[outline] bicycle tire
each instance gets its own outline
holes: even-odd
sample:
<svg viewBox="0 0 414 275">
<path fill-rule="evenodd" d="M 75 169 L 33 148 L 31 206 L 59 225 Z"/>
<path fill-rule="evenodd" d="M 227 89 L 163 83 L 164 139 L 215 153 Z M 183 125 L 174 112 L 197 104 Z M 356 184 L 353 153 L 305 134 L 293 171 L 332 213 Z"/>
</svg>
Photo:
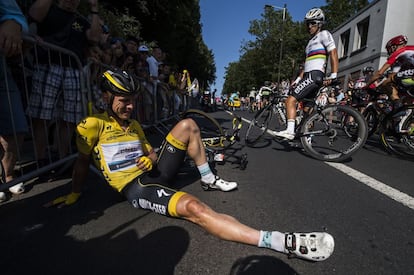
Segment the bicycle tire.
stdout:
<svg viewBox="0 0 414 275">
<path fill-rule="evenodd" d="M 340 162 L 349 158 L 361 148 L 365 143 L 368 135 L 367 124 L 363 116 L 356 110 L 349 106 L 335 105 L 329 105 L 320 112 L 315 112 L 305 119 L 300 129 L 300 140 L 305 151 L 312 157 L 319 160 L 333 162 Z M 345 121 L 342 120 L 343 116 L 354 119 Z"/>
<path fill-rule="evenodd" d="M 200 129 L 201 138 L 203 142 L 206 147 L 223 147 L 223 139 L 225 138 L 225 134 L 223 129 L 220 125 L 217 120 L 206 113 L 200 110 L 196 109 L 189 109 L 183 113 L 182 118 L 192 118 L 196 122 Z M 217 142 L 213 142 L 214 139 Z M 211 142 L 208 141 L 211 140 Z"/>
<path fill-rule="evenodd" d="M 378 128 L 379 121 L 377 112 L 374 107 L 370 106 L 366 108 L 362 113 L 363 116 L 367 122 L 368 132 L 368 137 L 372 136 L 377 130 Z"/>
<path fill-rule="evenodd" d="M 245 136 L 245 143 L 247 146 L 251 146 L 257 143 L 260 139 L 266 132 L 269 126 L 269 122 L 270 122 L 273 114 L 272 112 L 271 105 L 268 106 L 258 111 L 250 122 Z"/>
<path fill-rule="evenodd" d="M 411 111 L 410 115 L 404 122 L 402 126 L 401 133 L 396 133 L 392 131 L 387 130 L 383 130 L 380 134 L 380 140 L 386 150 L 390 153 L 398 156 L 403 158 L 413 160 L 414 158 L 414 133 L 409 133 L 408 131 L 414 124 L 414 107 L 410 107 Z"/>
</svg>

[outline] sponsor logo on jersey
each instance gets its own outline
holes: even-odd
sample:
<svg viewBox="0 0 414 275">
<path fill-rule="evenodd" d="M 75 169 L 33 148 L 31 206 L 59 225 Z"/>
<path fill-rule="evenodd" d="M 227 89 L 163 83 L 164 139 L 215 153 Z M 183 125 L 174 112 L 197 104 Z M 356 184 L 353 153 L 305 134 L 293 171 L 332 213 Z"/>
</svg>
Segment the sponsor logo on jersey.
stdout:
<svg viewBox="0 0 414 275">
<path fill-rule="evenodd" d="M 411 69 L 407 70 L 401 71 L 397 73 L 397 77 L 412 76 L 414 75 L 414 69 Z"/>
</svg>

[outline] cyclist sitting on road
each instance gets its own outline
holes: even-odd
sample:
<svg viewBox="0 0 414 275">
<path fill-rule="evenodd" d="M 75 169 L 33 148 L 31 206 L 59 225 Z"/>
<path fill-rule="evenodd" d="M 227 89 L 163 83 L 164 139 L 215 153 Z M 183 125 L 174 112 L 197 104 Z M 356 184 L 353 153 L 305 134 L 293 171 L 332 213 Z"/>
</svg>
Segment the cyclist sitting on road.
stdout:
<svg viewBox="0 0 414 275">
<path fill-rule="evenodd" d="M 205 157 L 205 149 L 201 140 L 199 129 L 193 119 L 185 119 L 179 122 L 166 137 L 158 158 L 145 136 L 141 127 L 136 120 L 130 119 L 137 97 L 137 88 L 133 78 L 123 71 L 109 71 L 104 72 L 102 88 L 108 102 L 107 112 L 87 117 L 77 125 L 77 145 L 79 153 L 74 169 L 72 179 L 72 192 L 49 203 L 45 206 L 59 205 L 61 207 L 75 203 L 79 198 L 83 184 L 88 173 L 89 162 L 91 158 L 112 187 L 124 195 L 135 208 L 147 209 L 165 216 L 185 219 L 201 226 L 208 232 L 222 239 L 271 249 L 309 260 L 318 261 L 324 260 L 332 254 L 334 247 L 334 241 L 331 235 L 323 232 L 303 233 L 284 233 L 277 231 L 259 231 L 241 223 L 231 216 L 215 212 L 208 206 L 195 197 L 185 192 L 175 190 L 163 184 L 169 184 L 175 174 L 176 170 L 186 153 L 192 157 L 200 170 L 202 182 L 214 186 L 220 184 L 220 189 L 232 190 L 237 184 L 226 182 L 211 173 Z"/>
<path fill-rule="evenodd" d="M 414 97 L 414 45 L 407 45 L 408 40 L 405 35 L 399 35 L 389 40 L 386 45 L 386 49 L 389 56 L 386 62 L 379 70 L 375 72 L 373 76 L 368 83 L 370 88 L 375 88 L 375 82 L 382 77 L 387 70 L 391 68 L 392 72 L 385 81 L 381 83 L 381 86 L 393 102 L 393 110 L 396 110 L 402 107 L 403 103 L 399 95 L 399 90 L 405 91 Z"/>
<path fill-rule="evenodd" d="M 287 118 L 287 129 L 282 131 L 273 131 L 273 135 L 285 138 L 290 140 L 294 139 L 295 135 L 296 106 L 299 100 L 306 98 L 313 98 L 318 90 L 323 84 L 328 85 L 337 77 L 338 65 L 338 58 L 336 46 L 332 36 L 330 32 L 326 30 L 321 30 L 325 21 L 325 16 L 322 10 L 318 8 L 312 8 L 305 16 L 305 23 L 311 36 L 311 37 L 306 48 L 306 58 L 303 71 L 292 84 L 294 89 L 286 100 Z M 328 56 L 329 55 L 331 63 L 331 74 L 328 80 L 326 80 L 324 84 L 325 68 Z"/>
</svg>

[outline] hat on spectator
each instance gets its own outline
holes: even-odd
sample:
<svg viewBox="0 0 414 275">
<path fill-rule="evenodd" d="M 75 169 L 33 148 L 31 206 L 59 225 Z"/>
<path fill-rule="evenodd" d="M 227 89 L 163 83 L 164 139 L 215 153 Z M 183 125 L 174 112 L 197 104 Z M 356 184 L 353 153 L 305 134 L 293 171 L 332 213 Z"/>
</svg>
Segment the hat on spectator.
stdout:
<svg viewBox="0 0 414 275">
<path fill-rule="evenodd" d="M 144 45 L 140 45 L 142 46 L 139 46 L 138 51 L 141 52 L 148 52 L 149 50 L 147 46 Z"/>
</svg>

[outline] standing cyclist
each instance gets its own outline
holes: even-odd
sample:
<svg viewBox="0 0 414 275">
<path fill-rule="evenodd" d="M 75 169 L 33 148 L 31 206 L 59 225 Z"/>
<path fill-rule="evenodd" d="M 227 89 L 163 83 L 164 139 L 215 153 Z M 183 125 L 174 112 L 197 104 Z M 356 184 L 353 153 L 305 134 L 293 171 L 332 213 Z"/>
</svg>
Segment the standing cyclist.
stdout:
<svg viewBox="0 0 414 275">
<path fill-rule="evenodd" d="M 227 190 L 233 189 L 238 184 L 225 181 L 213 175 L 208 167 L 202 167 L 207 164 L 205 156 L 205 150 L 201 141 L 199 129 L 194 121 L 189 118 L 179 121 L 166 137 L 158 157 L 147 140 L 137 120 L 130 119 L 137 97 L 138 89 L 133 79 L 125 72 L 107 70 L 104 74 L 102 81 L 102 89 L 107 98 L 108 106 L 107 112 L 87 117 L 78 124 L 77 131 L 77 145 L 79 153 L 72 176 L 72 192 L 51 202 L 45 206 L 57 205 L 63 206 L 75 203 L 78 199 L 87 175 L 89 164 L 91 160 L 103 174 L 107 182 L 116 190 L 124 195 L 134 208 L 147 209 L 165 216 L 184 219 L 199 225 L 211 234 L 225 240 L 272 249 L 283 253 L 292 254 L 305 259 L 315 261 L 322 261 L 326 259 L 334 252 L 334 238 L 329 234 L 324 232 L 302 233 L 287 233 L 276 231 L 260 231 L 241 223 L 233 217 L 224 214 L 218 213 L 194 196 L 182 191 L 175 190 L 167 186 L 172 180 L 186 153 L 193 158 L 200 171 L 202 183 L 211 186 L 219 184 Z"/>
<path fill-rule="evenodd" d="M 303 71 L 292 84 L 294 89 L 286 100 L 287 116 L 288 118 L 287 129 L 282 131 L 273 131 L 273 135 L 285 138 L 290 140 L 294 139 L 295 135 L 296 106 L 298 101 L 304 98 L 313 98 L 321 85 L 329 85 L 332 79 L 337 78 L 338 64 L 338 58 L 336 46 L 332 36 L 330 32 L 326 30 L 321 30 L 325 21 L 325 16 L 323 12 L 320 8 L 312 8 L 305 16 L 305 23 L 311 36 L 311 37 L 306 47 L 306 58 Z M 328 80 L 324 83 L 325 70 L 328 56 L 329 56 L 331 64 L 331 74 Z"/>
</svg>

